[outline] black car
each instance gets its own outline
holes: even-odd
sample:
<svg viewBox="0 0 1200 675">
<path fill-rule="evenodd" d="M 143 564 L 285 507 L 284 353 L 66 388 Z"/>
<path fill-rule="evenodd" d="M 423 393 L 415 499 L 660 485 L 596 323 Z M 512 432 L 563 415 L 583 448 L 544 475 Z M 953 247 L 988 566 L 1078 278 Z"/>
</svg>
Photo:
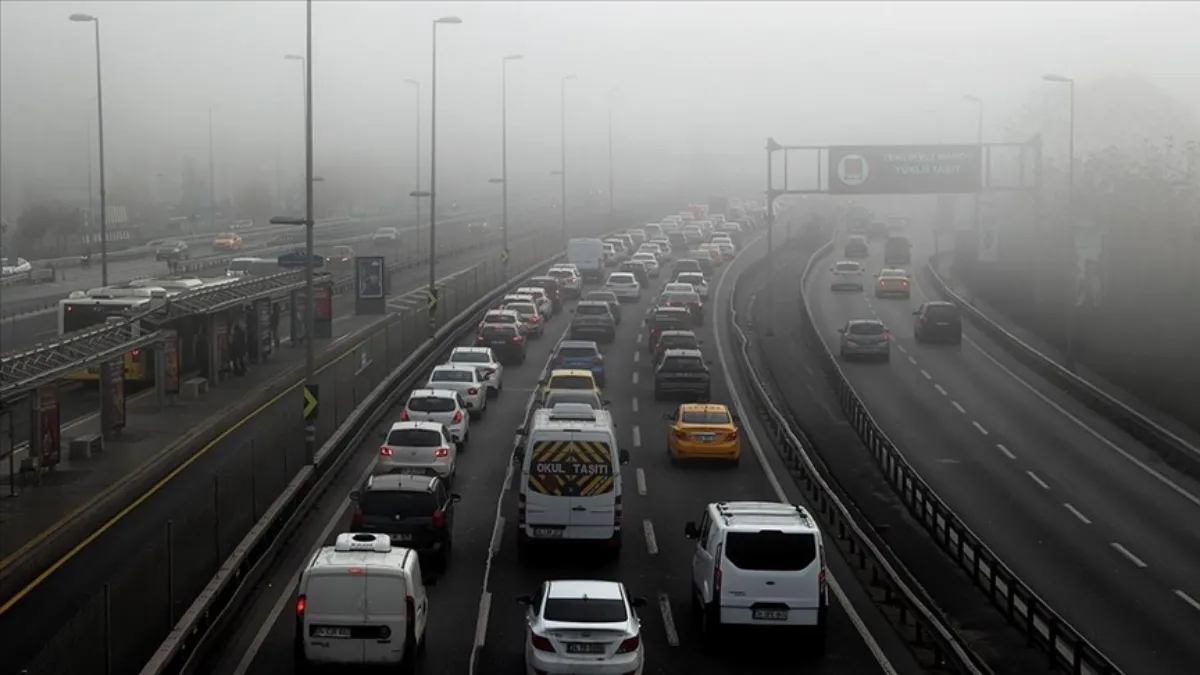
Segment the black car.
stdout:
<svg viewBox="0 0 1200 675">
<path fill-rule="evenodd" d="M 355 533 L 376 533 L 389 535 L 393 544 L 415 550 L 435 568 L 443 572 L 448 568 L 451 556 L 455 504 L 462 498 L 458 495 L 450 492 L 444 480 L 437 476 L 402 474 L 388 474 L 370 477 L 361 489 L 350 494 L 356 503 L 350 530 Z"/>
<path fill-rule="evenodd" d="M 680 274 L 691 272 L 704 274 L 699 262 L 693 258 L 682 258 L 675 262 L 673 269 L 672 280 L 677 279 Z"/>
<path fill-rule="evenodd" d="M 527 343 L 518 326 L 513 324 L 483 324 L 478 330 L 475 341 L 475 346 L 491 348 L 497 359 L 505 365 L 525 363 L 527 349 Z"/>
<path fill-rule="evenodd" d="M 189 256 L 187 243 L 181 240 L 169 240 L 161 243 L 155 249 L 155 256 L 156 260 L 183 260 L 188 258 Z"/>
<path fill-rule="evenodd" d="M 613 314 L 617 325 L 620 325 L 622 317 L 620 301 L 613 292 L 600 290 L 601 291 L 590 291 L 582 298 L 586 301 L 604 302 L 608 304 Z"/>
<path fill-rule="evenodd" d="M 526 284 L 531 287 L 539 287 L 544 289 L 548 297 L 551 301 L 554 315 L 561 312 L 564 299 L 564 295 L 562 287 L 555 277 L 543 275 L 530 278 Z"/>
<path fill-rule="evenodd" d="M 920 343 L 947 342 L 954 344 L 960 344 L 962 339 L 962 329 L 961 314 L 959 309 L 954 303 L 943 301 L 932 301 L 921 304 L 913 313 L 917 318 L 914 325 L 914 338 Z"/>
<path fill-rule="evenodd" d="M 711 375 L 703 356 L 699 350 L 672 349 L 665 352 L 655 370 L 654 387 L 654 399 L 659 400 L 674 395 L 685 396 L 689 402 L 708 402 L 711 398 Z"/>
<path fill-rule="evenodd" d="M 315 253 L 309 258 L 306 249 L 299 248 L 294 250 L 280 255 L 277 259 L 277 265 L 282 268 L 302 268 L 309 264 L 315 267 L 323 267 L 326 262 L 325 256 Z M 309 259 L 312 263 L 305 263 Z"/>
<path fill-rule="evenodd" d="M 667 233 L 668 242 L 673 250 L 682 251 L 687 249 L 687 241 L 685 236 L 681 231 L 678 230 Z"/>
<path fill-rule="evenodd" d="M 570 340 L 587 339 L 594 339 L 599 342 L 610 343 L 615 340 L 616 332 L 616 321 L 607 302 L 595 301 L 581 301 L 572 311 L 573 315 L 569 328 Z"/>
<path fill-rule="evenodd" d="M 886 239 L 888 235 L 888 231 L 887 224 L 882 221 L 871 221 L 868 231 L 868 237 L 871 239 Z"/>
<path fill-rule="evenodd" d="M 687 309 L 691 315 L 694 325 L 698 326 L 703 324 L 704 316 L 703 303 L 700 297 L 697 293 L 677 292 L 674 291 L 661 294 L 658 307 L 683 307 Z"/>
<path fill-rule="evenodd" d="M 648 322 L 648 331 L 647 350 L 653 354 L 659 339 L 663 332 L 671 330 L 690 330 L 693 326 L 693 321 L 690 313 L 685 307 L 663 307 L 655 309 Z"/>
<path fill-rule="evenodd" d="M 691 330 L 666 330 L 660 334 L 655 347 L 655 366 L 659 363 L 667 350 L 676 349 L 699 350 L 701 342 Z"/>
<path fill-rule="evenodd" d="M 645 265 L 639 261 L 628 260 L 621 263 L 619 270 L 622 272 L 632 273 L 639 284 L 644 287 L 649 285 L 649 276 Z"/>
<path fill-rule="evenodd" d="M 844 247 L 844 257 L 850 259 L 866 258 L 870 256 L 869 246 L 865 237 L 856 235 L 849 237 Z"/>
</svg>

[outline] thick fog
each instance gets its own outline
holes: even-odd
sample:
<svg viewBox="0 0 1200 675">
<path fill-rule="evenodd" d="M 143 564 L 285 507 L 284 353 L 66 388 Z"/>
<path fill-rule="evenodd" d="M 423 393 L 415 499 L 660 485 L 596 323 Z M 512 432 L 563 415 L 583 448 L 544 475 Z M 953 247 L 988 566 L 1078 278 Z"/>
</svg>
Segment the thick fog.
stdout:
<svg viewBox="0 0 1200 675">
<path fill-rule="evenodd" d="M 403 80 L 420 80 L 423 165 L 428 172 L 431 19 L 452 14 L 464 22 L 438 28 L 438 177 L 443 197 L 485 192 L 500 169 L 501 56 L 523 54 L 508 70 L 510 181 L 513 193 L 555 193 L 559 161 L 560 87 L 564 74 L 578 77 L 567 85 L 568 166 L 575 189 L 604 190 L 607 179 L 607 121 L 611 99 L 618 195 L 634 195 L 664 185 L 726 174 L 740 187 L 761 185 L 762 146 L 767 135 L 791 144 L 975 141 L 976 109 L 961 98 L 968 92 L 986 101 L 985 137 L 1012 135 L 1029 100 L 1054 86 L 1040 81 L 1045 71 L 1063 72 L 1081 81 L 1112 75 L 1139 74 L 1185 105 L 1200 105 L 1199 3 L 1113 3 L 621 2 L 316 2 L 313 9 L 313 63 L 316 172 L 352 187 L 364 207 L 392 203 L 413 188 L 415 89 Z M 67 21 L 72 12 L 92 13 L 101 19 L 106 145 L 109 186 L 150 195 L 177 185 L 185 155 L 208 171 L 208 116 L 212 110 L 216 183 L 219 193 L 250 181 L 295 182 L 303 162 L 302 65 L 283 56 L 305 51 L 304 1 L 6 2 L 0 6 L 0 210 L 13 219 L 31 198 L 87 199 L 87 133 L 94 128 L 95 64 L 92 24 Z"/>
</svg>

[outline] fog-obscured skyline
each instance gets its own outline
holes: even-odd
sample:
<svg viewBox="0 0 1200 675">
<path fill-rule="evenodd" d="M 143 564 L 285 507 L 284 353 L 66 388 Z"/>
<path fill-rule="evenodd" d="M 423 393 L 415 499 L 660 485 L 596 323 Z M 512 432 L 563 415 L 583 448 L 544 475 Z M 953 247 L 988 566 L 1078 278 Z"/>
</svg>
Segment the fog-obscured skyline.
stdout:
<svg viewBox="0 0 1200 675">
<path fill-rule="evenodd" d="M 604 187 L 609 90 L 615 90 L 613 111 L 618 187 L 697 169 L 755 173 L 765 136 L 796 144 L 974 141 L 975 111 L 961 96 L 971 93 L 987 101 L 985 136 L 996 140 L 1042 83 L 1043 72 L 1061 72 L 1080 80 L 1131 73 L 1143 76 L 1185 103 L 1200 107 L 1200 43 L 1192 36 L 1200 20 L 1200 3 L 825 3 L 345 2 L 314 3 L 314 113 L 316 166 L 363 172 L 364 181 L 412 189 L 415 91 L 403 79 L 421 80 L 423 165 L 428 172 L 431 19 L 458 15 L 465 23 L 438 29 L 438 176 L 440 185 L 487 190 L 486 180 L 500 172 L 500 58 L 517 52 L 526 58 L 509 68 L 509 152 L 511 189 L 553 190 L 559 161 L 560 81 L 566 73 L 579 77 L 568 85 L 568 167 L 575 183 Z M 207 117 L 213 106 L 217 184 L 226 188 L 253 175 L 274 181 L 277 151 L 285 177 L 299 172 L 303 158 L 301 64 L 282 58 L 305 48 L 305 3 L 298 0 L 212 2 L 5 2 L 0 3 L 0 171 L 6 213 L 12 211 L 12 194 L 31 182 L 51 184 L 58 191 L 86 190 L 86 133 L 94 125 L 95 67 L 91 25 L 66 20 L 75 11 L 101 17 L 107 163 L 111 178 L 152 184 L 157 173 L 177 178 L 183 155 L 207 165 Z"/>
</svg>

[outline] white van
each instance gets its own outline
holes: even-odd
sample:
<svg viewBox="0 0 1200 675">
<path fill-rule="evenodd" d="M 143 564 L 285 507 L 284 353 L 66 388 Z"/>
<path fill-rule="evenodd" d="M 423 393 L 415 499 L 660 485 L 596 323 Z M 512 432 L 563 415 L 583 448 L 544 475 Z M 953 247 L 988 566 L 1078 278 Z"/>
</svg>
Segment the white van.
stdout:
<svg viewBox="0 0 1200 675">
<path fill-rule="evenodd" d="M 225 276 L 231 278 L 248 276 L 262 273 L 263 268 L 269 266 L 277 267 L 277 261 L 267 259 L 258 257 L 235 257 L 228 264 Z"/>
<path fill-rule="evenodd" d="M 619 450 L 610 414 L 583 406 L 566 404 L 536 412 L 528 428 L 517 431 L 526 440 L 520 453 L 521 469 L 518 496 L 518 555 L 525 558 L 535 543 L 566 540 L 594 542 L 605 545 L 615 558 L 619 554 L 621 545 L 622 499 L 622 465 L 629 461 L 628 450 Z"/>
<path fill-rule="evenodd" d="M 603 243 L 600 239 L 590 238 L 573 238 L 568 241 L 567 252 L 567 262 L 574 265 L 578 270 L 582 278 L 586 281 L 599 281 L 604 267 L 604 250 Z"/>
<path fill-rule="evenodd" d="M 393 546 L 387 534 L 345 533 L 337 536 L 334 546 L 321 547 L 311 558 L 301 574 L 296 599 L 295 660 L 298 672 L 310 671 L 313 666 L 336 664 L 344 666 L 397 665 L 414 658 L 424 644 L 429 610 L 429 603 L 417 553 L 411 549 Z"/>
</svg>

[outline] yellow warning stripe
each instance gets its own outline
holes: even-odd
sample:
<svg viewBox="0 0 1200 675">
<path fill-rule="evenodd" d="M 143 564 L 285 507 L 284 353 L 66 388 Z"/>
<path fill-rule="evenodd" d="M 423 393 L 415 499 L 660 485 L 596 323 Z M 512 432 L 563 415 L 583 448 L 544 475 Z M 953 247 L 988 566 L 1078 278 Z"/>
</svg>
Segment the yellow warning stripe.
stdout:
<svg viewBox="0 0 1200 675">
<path fill-rule="evenodd" d="M 553 463 L 570 462 L 581 464 L 595 464 L 610 466 L 612 461 L 611 448 L 608 443 L 592 441 L 538 441 L 532 448 L 531 462 L 549 462 Z M 607 474 L 583 474 L 579 475 L 541 474 L 531 471 L 528 481 L 530 487 L 538 493 L 556 496 L 596 496 L 610 492 L 615 483 L 615 477 Z"/>
</svg>

